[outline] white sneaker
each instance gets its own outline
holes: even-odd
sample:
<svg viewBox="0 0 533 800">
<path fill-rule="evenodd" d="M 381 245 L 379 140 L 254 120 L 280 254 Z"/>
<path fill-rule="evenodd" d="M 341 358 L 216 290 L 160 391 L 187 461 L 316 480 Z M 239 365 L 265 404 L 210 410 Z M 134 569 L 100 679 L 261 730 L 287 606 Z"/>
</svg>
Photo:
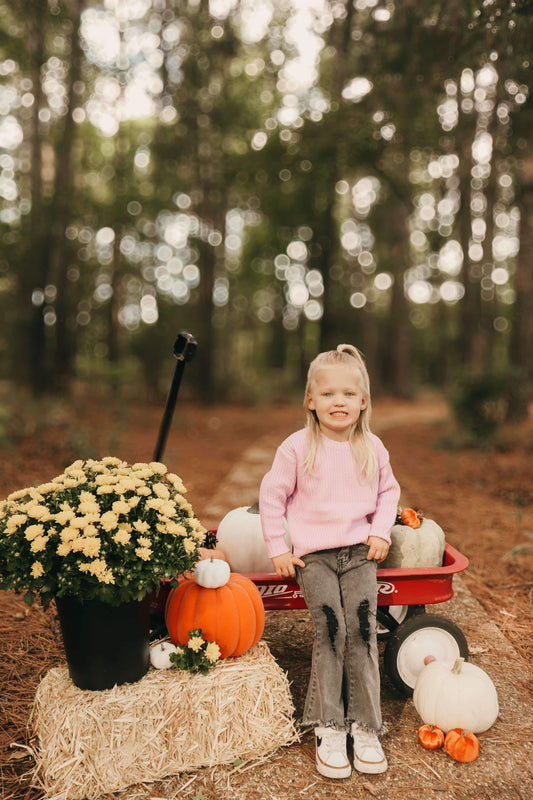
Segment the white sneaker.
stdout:
<svg viewBox="0 0 533 800">
<path fill-rule="evenodd" d="M 351 772 L 351 768 L 346 751 L 346 733 L 342 731 L 338 731 L 330 727 L 317 727 L 315 730 L 316 754 L 316 766 L 319 773 L 325 777 L 337 779 L 349 777 Z"/>
<path fill-rule="evenodd" d="M 366 773 L 375 774 L 381 773 L 387 770 L 387 761 L 377 735 L 362 728 L 357 723 L 353 723 L 351 729 L 353 741 L 354 766 L 358 771 Z"/>
</svg>

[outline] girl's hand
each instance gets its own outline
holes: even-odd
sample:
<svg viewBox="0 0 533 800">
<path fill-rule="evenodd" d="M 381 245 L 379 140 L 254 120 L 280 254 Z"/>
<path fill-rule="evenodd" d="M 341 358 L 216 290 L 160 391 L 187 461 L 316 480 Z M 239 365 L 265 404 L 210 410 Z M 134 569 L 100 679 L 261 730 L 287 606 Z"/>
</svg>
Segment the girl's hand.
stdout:
<svg viewBox="0 0 533 800">
<path fill-rule="evenodd" d="M 367 556 L 367 560 L 375 560 L 379 563 L 385 560 L 389 550 L 389 543 L 385 540 L 376 536 L 370 536 L 367 541 L 369 548 Z"/>
<path fill-rule="evenodd" d="M 305 564 L 301 559 L 294 556 L 292 552 L 287 552 L 271 559 L 276 573 L 278 577 L 290 577 L 294 578 L 296 574 L 295 569 L 295 565 L 305 568 Z"/>
</svg>

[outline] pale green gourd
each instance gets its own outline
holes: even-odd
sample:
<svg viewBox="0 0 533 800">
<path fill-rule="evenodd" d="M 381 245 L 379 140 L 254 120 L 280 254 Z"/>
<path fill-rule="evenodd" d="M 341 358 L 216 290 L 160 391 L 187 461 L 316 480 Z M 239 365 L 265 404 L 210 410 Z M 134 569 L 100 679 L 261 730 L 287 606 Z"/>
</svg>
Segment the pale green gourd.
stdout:
<svg viewBox="0 0 533 800">
<path fill-rule="evenodd" d="M 391 530 L 391 545 L 386 560 L 380 565 L 384 568 L 432 568 L 442 566 L 445 546 L 445 535 L 441 527 L 431 519 L 422 518 L 420 526 L 415 529 L 403 524 L 395 524 Z"/>
</svg>

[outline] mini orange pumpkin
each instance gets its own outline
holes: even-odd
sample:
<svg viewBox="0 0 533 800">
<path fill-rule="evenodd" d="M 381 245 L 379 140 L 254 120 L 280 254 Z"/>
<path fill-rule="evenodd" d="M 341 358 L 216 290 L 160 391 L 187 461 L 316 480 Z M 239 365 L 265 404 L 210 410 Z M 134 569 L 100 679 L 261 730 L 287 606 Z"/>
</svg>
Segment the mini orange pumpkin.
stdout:
<svg viewBox="0 0 533 800">
<path fill-rule="evenodd" d="M 480 745 L 479 740 L 474 733 L 465 729 L 457 728 L 449 730 L 446 735 L 444 744 L 446 752 L 457 761 L 466 763 L 474 761 L 479 756 L 480 750 Z"/>
<path fill-rule="evenodd" d="M 242 655 L 258 642 L 264 630 L 265 616 L 264 608 L 259 591 L 251 580 L 238 573 L 231 573 L 227 583 L 217 588 L 207 588 L 199 585 L 192 579 L 182 579 L 179 586 L 171 590 L 166 603 L 165 612 L 165 620 L 169 636 L 175 644 L 187 645 L 190 630 L 201 629 L 206 640 L 216 642 L 220 649 L 222 658 Z"/>
<path fill-rule="evenodd" d="M 401 523 L 414 529 L 420 528 L 421 521 L 419 516 L 415 510 L 411 508 L 406 508 L 401 511 L 400 515 Z"/>
<path fill-rule="evenodd" d="M 439 749 L 443 746 L 445 739 L 443 731 L 438 727 L 428 724 L 423 724 L 418 730 L 418 742 L 425 748 L 431 750 L 435 750 Z"/>
</svg>

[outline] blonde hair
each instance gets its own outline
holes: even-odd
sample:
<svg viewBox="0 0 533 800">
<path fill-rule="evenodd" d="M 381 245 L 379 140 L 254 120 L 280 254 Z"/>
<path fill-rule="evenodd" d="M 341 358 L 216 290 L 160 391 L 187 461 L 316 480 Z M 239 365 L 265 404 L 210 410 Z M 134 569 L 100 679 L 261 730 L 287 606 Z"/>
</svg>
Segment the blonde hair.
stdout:
<svg viewBox="0 0 533 800">
<path fill-rule="evenodd" d="M 358 374 L 359 385 L 366 402 L 365 408 L 361 410 L 358 420 L 352 427 L 349 434 L 349 440 L 355 459 L 367 481 L 371 482 L 377 471 L 377 460 L 374 448 L 370 439 L 370 426 L 371 408 L 370 385 L 369 377 L 364 358 L 357 348 L 348 344 L 339 344 L 335 350 L 328 351 L 321 353 L 311 362 L 308 372 L 303 405 L 306 413 L 306 425 L 308 433 L 308 449 L 305 461 L 305 468 L 308 473 L 312 471 L 321 436 L 319 424 L 316 412 L 308 408 L 308 402 L 311 384 L 317 371 L 323 367 L 335 365 L 345 365 L 353 368 Z"/>
</svg>

